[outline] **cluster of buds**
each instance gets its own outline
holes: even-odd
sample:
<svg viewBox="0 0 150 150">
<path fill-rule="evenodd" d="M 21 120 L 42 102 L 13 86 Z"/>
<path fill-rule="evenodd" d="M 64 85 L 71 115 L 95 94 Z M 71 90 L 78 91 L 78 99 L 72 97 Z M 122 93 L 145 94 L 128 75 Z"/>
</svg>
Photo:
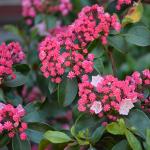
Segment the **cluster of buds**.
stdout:
<svg viewBox="0 0 150 150">
<path fill-rule="evenodd" d="M 68 14 L 72 9 L 72 5 L 70 1 L 71 0 L 56 0 L 55 2 L 52 0 L 43 0 L 45 1 L 41 0 L 22 0 L 22 14 L 26 19 L 26 23 L 29 25 L 31 25 L 33 21 L 33 20 L 36 16 L 37 14 L 42 13 L 57 13 L 57 12 L 62 14 L 64 16 L 68 15 Z"/>
<path fill-rule="evenodd" d="M 142 90 L 145 86 L 149 86 L 150 84 L 149 80 L 150 78 L 150 72 L 147 68 L 146 71 L 145 69 L 141 75 L 139 72 L 134 72 L 131 76 L 127 76 L 125 80 L 120 80 L 117 78 L 111 75 L 107 75 L 102 77 L 100 75 L 92 77 L 92 81 L 90 82 L 87 75 L 82 76 L 82 83 L 79 84 L 79 94 L 80 98 L 78 102 L 78 107 L 79 111 L 84 112 L 88 111 L 89 112 L 97 115 L 101 118 L 104 117 L 108 118 L 109 121 L 116 121 L 120 115 L 128 115 L 129 111 L 133 108 L 135 103 L 139 101 L 143 101 L 144 99 L 144 95 Z"/>
<path fill-rule="evenodd" d="M 88 54 L 88 51 L 87 46 L 93 41 L 100 38 L 103 44 L 107 44 L 107 36 L 109 35 L 110 29 L 114 29 L 119 32 L 121 27 L 116 15 L 112 15 L 112 16 L 109 14 L 104 12 L 104 8 L 99 6 L 100 5 L 94 5 L 92 6 L 87 6 L 83 8 L 78 17 L 71 25 L 67 27 L 67 31 L 61 32 L 54 37 L 53 38 L 49 37 L 46 37 L 41 43 L 39 47 L 39 57 L 42 63 L 42 65 L 41 70 L 46 78 L 50 77 L 52 81 L 52 82 L 59 83 L 61 82 L 61 79 L 65 72 L 66 74 L 67 72 L 67 77 L 71 79 L 75 77 L 80 77 L 85 74 L 91 73 L 93 71 L 94 65 L 93 61 L 94 59 L 94 54 Z"/>
<path fill-rule="evenodd" d="M 0 46 L 0 77 L 2 77 L 3 79 L 3 77 L 11 75 L 13 79 L 14 77 L 15 79 L 15 74 L 13 72 L 12 65 L 20 62 L 25 58 L 25 56 L 24 52 L 23 52 L 21 47 L 18 42 L 12 42 L 7 45 L 4 43 L 3 42 Z"/>
<path fill-rule="evenodd" d="M 19 105 L 15 108 L 13 105 L 9 104 L 0 103 L 0 134 L 7 134 L 9 138 L 12 138 L 17 134 L 15 133 L 19 133 L 21 141 L 22 140 L 26 140 L 27 138 L 27 136 L 25 132 L 27 128 L 27 123 L 23 122 L 22 121 L 22 117 L 24 117 L 25 113 L 25 112 L 24 108 L 20 105 Z"/>
</svg>

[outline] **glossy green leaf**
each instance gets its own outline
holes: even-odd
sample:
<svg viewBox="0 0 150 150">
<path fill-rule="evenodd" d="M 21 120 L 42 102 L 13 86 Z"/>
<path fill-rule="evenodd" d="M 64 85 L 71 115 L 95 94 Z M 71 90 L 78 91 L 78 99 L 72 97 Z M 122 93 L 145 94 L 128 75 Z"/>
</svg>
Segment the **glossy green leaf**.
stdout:
<svg viewBox="0 0 150 150">
<path fill-rule="evenodd" d="M 0 149 L 5 146 L 9 143 L 10 139 L 7 135 L 1 135 L 0 138 Z"/>
<path fill-rule="evenodd" d="M 26 64 L 15 64 L 17 65 L 13 65 L 13 69 L 14 68 L 16 72 L 19 72 L 26 75 L 29 73 L 30 69 L 30 67 Z"/>
<path fill-rule="evenodd" d="M 136 109 L 137 110 L 132 110 L 129 114 L 126 120 L 126 124 L 132 129 L 134 129 L 134 133 L 135 133 L 145 139 L 146 137 L 146 130 L 149 129 L 150 129 L 150 120 L 146 115 L 145 113 L 140 110 Z"/>
<path fill-rule="evenodd" d="M 121 150 L 131 150 L 129 146 L 127 141 L 125 140 L 123 140 L 121 141 L 115 145 L 113 146 L 112 150 L 120 150 L 121 147 Z"/>
<path fill-rule="evenodd" d="M 28 136 L 29 139 L 33 142 L 39 144 L 37 143 L 41 143 L 39 142 L 41 141 L 43 137 L 43 133 L 41 132 L 29 129 L 27 129 L 26 132 Z"/>
<path fill-rule="evenodd" d="M 0 102 L 6 102 L 4 98 L 4 94 L 2 89 L 0 89 Z"/>
<path fill-rule="evenodd" d="M 132 149 L 133 150 L 142 150 L 141 144 L 140 144 L 139 140 L 135 137 L 133 133 L 128 130 L 126 130 L 125 133 L 127 140 Z"/>
<path fill-rule="evenodd" d="M 146 132 L 146 150 L 150 150 L 150 129 L 147 129 Z"/>
<path fill-rule="evenodd" d="M 8 87 L 17 87 L 22 85 L 25 84 L 26 80 L 26 76 L 23 75 L 19 73 L 14 73 L 16 74 L 16 78 L 14 79 L 9 79 L 4 81 L 4 85 Z"/>
<path fill-rule="evenodd" d="M 12 149 L 15 150 L 31 150 L 31 146 L 28 140 L 22 141 L 17 133 L 16 135 L 12 140 Z"/>
<path fill-rule="evenodd" d="M 77 80 L 76 78 L 72 79 L 64 78 L 62 82 L 58 85 L 58 101 L 60 105 L 67 106 L 71 104 L 75 98 L 77 94 L 78 89 L 78 85 Z"/>
<path fill-rule="evenodd" d="M 48 130 L 52 130 L 53 128 L 49 125 L 45 123 L 39 122 L 29 122 L 28 124 L 28 128 L 34 130 L 42 132 L 46 132 Z"/>
<path fill-rule="evenodd" d="M 102 58 L 96 58 L 94 61 L 94 67 L 99 74 L 103 74 L 104 70 L 104 67 Z"/>
<path fill-rule="evenodd" d="M 90 139 L 90 140 L 92 143 L 96 143 L 100 140 L 103 135 L 105 131 L 105 127 L 103 126 L 101 126 L 97 128 L 93 133 Z"/>
<path fill-rule="evenodd" d="M 146 46 L 150 45 L 150 31 L 147 27 L 143 26 L 141 26 L 137 25 L 139 26 L 134 26 L 129 29 L 129 30 L 125 35 L 126 40 L 130 43 L 133 44 L 140 46 Z"/>
<path fill-rule="evenodd" d="M 109 133 L 116 135 L 124 135 L 126 129 L 125 126 L 124 127 L 121 123 L 121 120 L 118 124 L 118 122 L 113 122 L 107 125 L 106 128 Z"/>
<path fill-rule="evenodd" d="M 125 36 L 119 35 L 116 35 L 112 36 L 108 36 L 108 41 L 111 46 L 115 49 L 122 53 L 124 53 L 128 51 L 127 43 L 124 37 Z"/>
<path fill-rule="evenodd" d="M 12 25 L 5 25 L 4 28 L 5 30 L 11 32 L 16 35 L 19 36 L 20 36 L 20 32 L 18 28 L 16 26 Z"/>
<path fill-rule="evenodd" d="M 48 145 L 50 142 L 48 140 L 44 139 L 42 139 L 39 144 L 38 150 L 45 150 L 45 149 Z"/>
<path fill-rule="evenodd" d="M 62 132 L 56 131 L 49 131 L 51 130 L 47 131 L 44 135 L 44 138 L 48 140 L 53 143 L 66 143 L 72 141 L 72 139 L 66 134 Z"/>
</svg>

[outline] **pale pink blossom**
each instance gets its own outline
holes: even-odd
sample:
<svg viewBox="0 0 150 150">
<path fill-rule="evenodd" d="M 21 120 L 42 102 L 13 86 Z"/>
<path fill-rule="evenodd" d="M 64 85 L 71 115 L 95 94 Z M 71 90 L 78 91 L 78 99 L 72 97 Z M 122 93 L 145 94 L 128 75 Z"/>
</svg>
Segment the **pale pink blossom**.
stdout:
<svg viewBox="0 0 150 150">
<path fill-rule="evenodd" d="M 103 81 L 103 77 L 102 77 L 99 75 L 95 76 L 92 76 L 92 79 L 91 84 L 95 87 L 97 87 L 98 83 L 102 82 Z"/>
<path fill-rule="evenodd" d="M 95 114 L 99 114 L 102 110 L 102 105 L 100 101 L 94 101 L 90 109 L 92 112 L 93 110 Z"/>
<path fill-rule="evenodd" d="M 128 114 L 131 108 L 132 109 L 134 106 L 131 99 L 123 99 L 120 104 L 119 114 L 122 115 L 128 115 Z"/>
</svg>

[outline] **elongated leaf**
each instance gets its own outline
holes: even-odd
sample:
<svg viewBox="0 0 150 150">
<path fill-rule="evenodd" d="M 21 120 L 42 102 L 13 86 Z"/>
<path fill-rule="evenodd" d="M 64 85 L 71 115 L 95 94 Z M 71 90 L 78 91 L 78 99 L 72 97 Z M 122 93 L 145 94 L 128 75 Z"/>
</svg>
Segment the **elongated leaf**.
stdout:
<svg viewBox="0 0 150 150">
<path fill-rule="evenodd" d="M 110 45 L 120 52 L 123 53 L 127 52 L 128 48 L 127 47 L 127 43 L 125 39 L 122 35 L 116 35 L 112 36 L 108 36 L 108 41 Z"/>
<path fill-rule="evenodd" d="M 17 71 L 15 72 L 19 72 L 26 75 L 27 74 L 29 73 L 30 69 L 30 67 L 26 64 L 17 64 L 12 67 Z"/>
<path fill-rule="evenodd" d="M 26 77 L 23 75 L 19 73 L 14 73 L 16 74 L 16 78 L 14 79 L 5 80 L 4 83 L 5 86 L 10 87 L 17 87 L 22 85 L 25 84 L 26 80 Z"/>
<path fill-rule="evenodd" d="M 114 146 L 113 146 L 112 150 L 120 150 L 121 147 L 121 150 L 131 150 L 129 146 L 127 141 L 125 140 L 123 140 L 121 141 Z"/>
<path fill-rule="evenodd" d="M 103 126 L 101 126 L 97 128 L 92 135 L 92 138 L 91 136 L 90 140 L 92 143 L 97 143 L 103 135 L 105 130 L 105 127 Z"/>
<path fill-rule="evenodd" d="M 12 25 L 5 25 L 4 28 L 6 30 L 13 33 L 14 34 L 18 36 L 20 36 L 20 32 L 18 28 L 16 26 Z"/>
<path fill-rule="evenodd" d="M 77 94 L 78 88 L 78 84 L 76 78 L 72 79 L 64 78 L 63 80 L 58 87 L 58 100 L 59 104 L 64 105 L 62 106 L 67 106 L 71 104 L 75 98 Z"/>
<path fill-rule="evenodd" d="M 125 133 L 127 140 L 129 144 L 133 150 L 142 150 L 141 144 L 140 143 L 136 137 L 135 137 L 133 133 L 128 130 L 126 130 Z"/>
<path fill-rule="evenodd" d="M 150 150 L 150 129 L 147 129 L 146 132 L 146 150 Z"/>
<path fill-rule="evenodd" d="M 150 45 L 150 32 L 148 28 L 144 26 L 133 26 L 127 33 L 126 35 L 125 33 L 125 37 L 128 42 L 139 46 L 146 46 Z"/>
<path fill-rule="evenodd" d="M 5 146 L 7 145 L 10 140 L 10 138 L 6 135 L 1 135 L 0 138 L 0 149 Z"/>
<path fill-rule="evenodd" d="M 124 135 L 125 129 L 120 126 L 117 122 L 113 122 L 109 124 L 106 126 L 107 131 L 112 134 L 117 135 Z"/>
<path fill-rule="evenodd" d="M 16 134 L 16 135 L 12 140 L 12 149 L 15 150 L 31 150 L 31 146 L 28 140 L 24 141 L 21 140 L 18 134 Z"/>
<path fill-rule="evenodd" d="M 149 129 L 150 129 L 150 119 L 147 117 L 145 113 L 137 109 L 136 110 L 132 110 L 129 114 L 129 115 L 126 120 L 126 124 L 128 124 L 130 128 L 134 129 L 134 133 L 135 133 L 142 137 L 142 138 L 146 139 L 146 130 Z"/>
<path fill-rule="evenodd" d="M 53 143 L 66 143 L 70 141 L 72 141 L 72 139 L 66 134 L 62 132 L 56 131 L 48 131 L 44 134 L 44 138 L 48 140 Z"/>
<path fill-rule="evenodd" d="M 94 61 L 94 67 L 99 74 L 103 74 L 104 70 L 104 66 L 103 63 L 102 58 L 96 58 Z"/>
<path fill-rule="evenodd" d="M 45 150 L 45 149 L 48 145 L 50 142 L 48 140 L 42 139 L 39 145 L 38 150 Z"/>
<path fill-rule="evenodd" d="M 45 123 L 37 122 L 32 122 L 28 123 L 28 128 L 34 130 L 42 132 L 46 132 L 48 130 L 52 130 L 53 128 L 49 125 Z"/>
</svg>

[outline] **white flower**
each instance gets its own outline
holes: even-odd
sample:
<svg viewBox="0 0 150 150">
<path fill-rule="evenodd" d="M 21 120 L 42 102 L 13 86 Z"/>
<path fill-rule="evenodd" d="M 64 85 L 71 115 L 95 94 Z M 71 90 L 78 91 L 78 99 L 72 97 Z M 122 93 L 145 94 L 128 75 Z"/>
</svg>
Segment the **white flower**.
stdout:
<svg viewBox="0 0 150 150">
<path fill-rule="evenodd" d="M 131 99 L 123 99 L 120 104 L 119 114 L 124 115 L 128 115 L 130 108 L 131 110 L 134 106 Z"/>
<path fill-rule="evenodd" d="M 94 111 L 95 114 L 99 114 L 102 110 L 102 105 L 100 101 L 94 101 L 90 109 L 90 110 Z"/>
<path fill-rule="evenodd" d="M 95 76 L 92 76 L 92 79 L 91 84 L 95 87 L 97 87 L 97 84 L 103 81 L 103 77 L 102 77 L 99 75 Z"/>
<path fill-rule="evenodd" d="M 0 104 L 0 110 L 2 110 L 4 108 L 5 104 L 1 103 Z"/>
</svg>

